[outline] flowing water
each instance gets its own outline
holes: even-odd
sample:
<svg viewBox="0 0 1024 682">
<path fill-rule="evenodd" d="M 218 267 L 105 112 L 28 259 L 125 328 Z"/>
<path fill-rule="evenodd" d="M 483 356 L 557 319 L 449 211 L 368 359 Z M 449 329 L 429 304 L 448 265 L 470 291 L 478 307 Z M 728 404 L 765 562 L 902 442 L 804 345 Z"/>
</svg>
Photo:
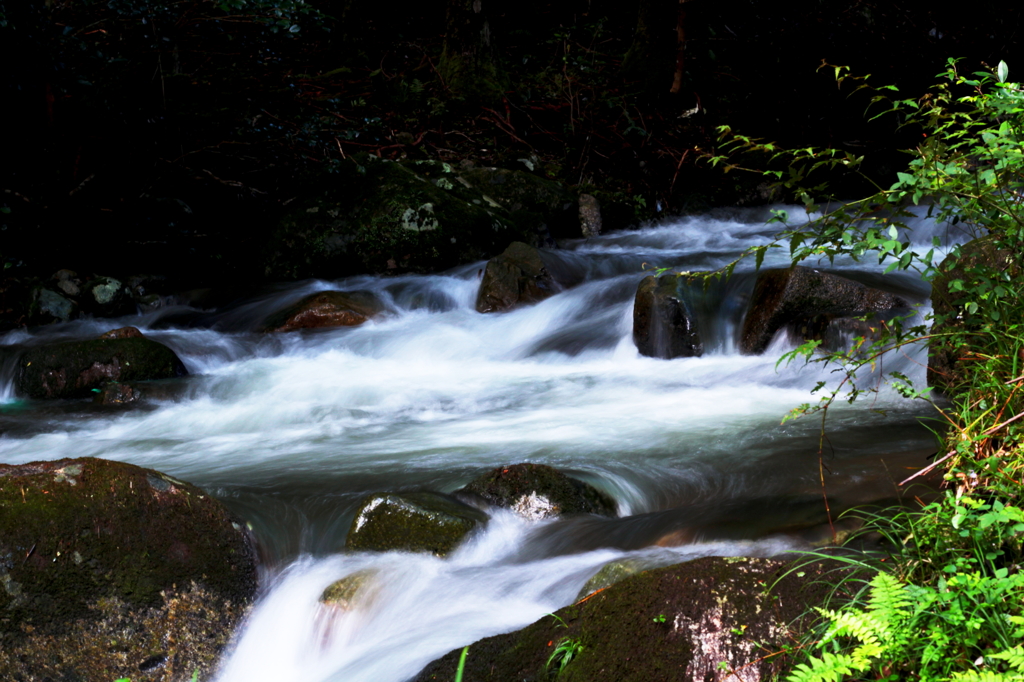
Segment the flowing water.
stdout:
<svg viewBox="0 0 1024 682">
<path fill-rule="evenodd" d="M 564 245 L 554 253 L 561 275 L 580 283 L 536 305 L 501 314 L 480 315 L 473 310 L 482 262 L 439 275 L 304 282 L 271 290 L 213 311 L 180 305 L 121 320 L 90 320 L 5 335 L 0 343 L 10 349 L 65 338 L 85 338 L 128 323 L 177 351 L 192 376 L 163 386 L 139 410 L 108 410 L 84 402 L 36 403 L 18 400 L 11 387 L 12 360 L 0 370 L 0 461 L 10 463 L 93 455 L 154 468 L 204 487 L 249 522 L 259 540 L 265 566 L 261 599 L 222 667 L 219 682 L 407 681 L 432 659 L 482 637 L 517 629 L 572 601 L 586 580 L 611 559 L 634 556 L 661 565 L 707 555 L 767 556 L 806 547 L 807 528 L 825 522 L 819 466 L 820 420 L 779 421 L 791 408 L 814 399 L 808 390 L 829 376 L 819 365 L 775 365 L 791 342 L 779 337 L 764 356 L 740 356 L 734 342 L 754 280 L 747 263 L 700 308 L 706 355 L 669 361 L 639 357 L 631 337 L 633 295 L 646 266 L 699 270 L 720 267 L 746 247 L 769 242 L 768 210 L 749 210 L 683 220 Z M 453 491 L 490 468 L 525 461 L 552 465 L 609 493 L 618 503 L 619 519 L 580 518 L 534 523 L 497 511 L 486 528 L 446 560 L 414 554 L 345 554 L 340 551 L 356 505 L 367 492 L 416 490 Z M 936 445 L 922 420 L 933 416 L 924 403 L 906 401 L 885 387 L 854 405 L 837 404 L 826 423 L 825 484 L 834 509 L 894 495 L 892 480 L 926 464 Z M 273 335 L 254 332 L 268 314 L 319 289 L 374 291 L 386 304 L 387 315 L 359 327 Z M 372 597 L 345 615 L 324 616 L 316 600 L 328 583 L 368 567 L 378 572 Z M 920 348 L 884 360 L 923 385 L 926 356 Z M 884 282 L 927 310 L 927 286 L 913 277 L 888 275 Z M 837 262 L 835 269 L 868 282 L 883 281 L 878 267 Z M 938 228 L 919 220 L 914 241 L 928 242 Z M 789 263 L 783 248 L 770 252 L 767 265 Z"/>
</svg>

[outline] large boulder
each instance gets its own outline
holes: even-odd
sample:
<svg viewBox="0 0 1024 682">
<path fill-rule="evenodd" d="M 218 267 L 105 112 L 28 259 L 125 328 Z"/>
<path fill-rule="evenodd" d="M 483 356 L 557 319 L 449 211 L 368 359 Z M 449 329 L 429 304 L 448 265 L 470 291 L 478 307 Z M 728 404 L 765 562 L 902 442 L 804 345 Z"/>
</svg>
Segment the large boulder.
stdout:
<svg viewBox="0 0 1024 682">
<path fill-rule="evenodd" d="M 86 396 L 109 381 L 119 382 L 164 379 L 183 376 L 188 373 L 178 356 L 167 346 L 143 337 L 107 338 L 65 342 L 32 348 L 24 352 L 19 361 L 16 387 L 19 392 L 32 398 L 70 398 Z"/>
<path fill-rule="evenodd" d="M 490 505 L 509 509 L 528 519 L 538 519 L 569 514 L 594 514 L 615 517 L 616 509 L 614 501 L 590 484 L 568 476 L 549 466 L 530 463 L 522 463 L 497 468 L 472 481 L 457 492 L 481 498 Z"/>
<path fill-rule="evenodd" d="M 379 300 L 369 292 L 360 292 L 323 291 L 312 294 L 289 306 L 270 315 L 262 325 L 265 332 L 284 332 L 305 329 L 346 326 L 358 326 L 381 312 L 383 308 Z"/>
<path fill-rule="evenodd" d="M 488 519 L 486 514 L 449 496 L 430 492 L 376 493 L 365 498 L 357 510 L 346 539 L 345 548 L 356 551 L 394 551 L 429 552 L 439 556 L 446 556 L 474 529 L 485 524 Z"/>
<path fill-rule="evenodd" d="M 695 357 L 703 354 L 703 344 L 695 316 L 680 290 L 680 286 L 688 286 L 688 280 L 682 275 L 665 275 L 657 278 L 652 275 L 641 280 L 635 296 L 633 314 L 633 338 L 639 352 L 646 356 L 667 359 L 682 357 Z"/>
<path fill-rule="evenodd" d="M 997 248 L 994 237 L 988 236 L 973 240 L 960 246 L 957 255 L 948 258 L 938 267 L 938 273 L 932 282 L 931 298 L 933 307 L 934 323 L 931 332 L 936 335 L 930 343 L 927 379 L 929 385 L 938 388 L 951 397 L 955 397 L 963 388 L 968 378 L 958 362 L 970 348 L 961 341 L 942 337 L 945 332 L 971 332 L 970 328 L 965 323 L 963 309 L 972 296 L 965 289 L 983 277 L 991 279 L 994 275 L 1009 278 L 1019 276 L 1020 266 L 1015 263 L 1010 252 Z M 951 285 L 958 280 L 964 286 L 954 291 Z"/>
<path fill-rule="evenodd" d="M 542 682 L 553 678 L 556 671 L 547 665 L 558 643 L 576 641 L 583 647 L 556 677 L 565 682 L 671 682 L 698 680 L 705 682 L 756 682 L 775 678 L 786 667 L 786 655 L 764 656 L 791 643 L 791 629 L 812 605 L 820 604 L 830 587 L 812 578 L 823 569 L 805 566 L 800 572 L 789 571 L 790 565 L 776 560 L 710 557 L 634 575 L 571 606 L 562 609 L 517 632 L 486 638 L 470 645 L 463 678 L 476 682 Z M 461 652 L 460 648 L 429 664 L 415 680 L 419 682 L 453 680 Z"/>
<path fill-rule="evenodd" d="M 513 242 L 504 252 L 488 261 L 484 271 L 476 302 L 476 310 L 482 313 L 506 311 L 520 305 L 538 302 L 547 298 L 557 292 L 559 287 L 550 273 L 538 249 L 522 242 Z"/>
<path fill-rule="evenodd" d="M 901 297 L 834 274 L 799 266 L 786 269 L 770 269 L 759 272 L 740 337 L 740 351 L 747 354 L 763 353 L 779 330 L 788 329 L 806 339 L 823 337 L 834 319 L 871 315 L 890 315 L 908 311 L 911 305 Z"/>
<path fill-rule="evenodd" d="M 0 679 L 32 681 L 49 679 L 105 682 L 146 672 L 146 680 L 186 681 L 197 668 L 204 676 L 212 671 L 235 626 L 254 597 L 257 586 L 256 556 L 250 534 L 223 506 L 199 488 L 155 471 L 128 464 L 88 458 L 0 466 Z"/>
</svg>

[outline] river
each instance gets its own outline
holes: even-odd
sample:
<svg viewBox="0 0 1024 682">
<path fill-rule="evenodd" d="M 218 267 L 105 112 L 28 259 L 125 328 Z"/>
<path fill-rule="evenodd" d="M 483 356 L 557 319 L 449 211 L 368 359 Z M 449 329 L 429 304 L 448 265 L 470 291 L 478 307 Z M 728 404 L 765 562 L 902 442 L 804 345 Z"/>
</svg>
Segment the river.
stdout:
<svg viewBox="0 0 1024 682">
<path fill-rule="evenodd" d="M 668 361 L 639 357 L 631 337 L 633 295 L 646 267 L 700 270 L 720 267 L 743 249 L 770 241 L 767 209 L 725 211 L 565 244 L 552 254 L 580 283 L 534 306 L 483 316 L 473 309 L 482 262 L 432 276 L 363 277 L 282 285 L 211 311 L 181 304 L 118 320 L 87 320 L 4 335 L 2 346 L 89 337 L 128 323 L 178 352 L 192 376 L 166 385 L 137 410 L 109 410 L 85 402 L 35 403 L 18 400 L 11 387 L 11 365 L 0 380 L 0 462 L 11 463 L 89 455 L 155 468 L 206 488 L 252 525 L 264 560 L 260 601 L 222 666 L 217 682 L 404 682 L 433 658 L 486 636 L 517 629 L 573 601 L 584 582 L 609 560 L 630 555 L 663 564 L 706 555 L 766 556 L 808 547 L 812 527 L 826 523 L 819 469 L 820 419 L 808 418 L 780 423 L 820 379 L 834 377 L 819 365 L 776 365 L 790 341 L 779 337 L 761 357 L 738 354 L 734 337 L 752 286 L 752 263 L 743 263 L 704 314 L 705 356 Z M 411 554 L 344 554 L 340 551 L 357 502 L 369 492 L 408 490 L 453 491 L 492 467 L 526 461 L 548 464 L 601 488 L 618 502 L 619 519 L 581 518 L 531 523 L 497 511 L 486 528 L 446 560 Z M 892 480 L 926 464 L 936 441 L 921 421 L 935 416 L 929 405 L 905 400 L 884 386 L 852 405 L 837 403 L 825 426 L 825 489 L 835 509 L 895 495 Z M 360 327 L 265 336 L 254 331 L 266 315 L 316 290 L 372 290 L 386 303 L 387 314 Z M 366 567 L 378 570 L 380 589 L 359 609 L 328 618 L 318 608 L 318 594 L 337 578 Z M 926 355 L 918 347 L 885 359 L 886 369 L 899 369 L 923 386 Z M 908 275 L 888 275 L 888 285 L 927 309 L 927 285 Z M 879 266 L 838 262 L 833 267 L 878 282 Z M 921 219 L 912 238 L 922 244 L 941 231 Z M 784 248 L 770 251 L 766 266 L 789 264 Z"/>
</svg>

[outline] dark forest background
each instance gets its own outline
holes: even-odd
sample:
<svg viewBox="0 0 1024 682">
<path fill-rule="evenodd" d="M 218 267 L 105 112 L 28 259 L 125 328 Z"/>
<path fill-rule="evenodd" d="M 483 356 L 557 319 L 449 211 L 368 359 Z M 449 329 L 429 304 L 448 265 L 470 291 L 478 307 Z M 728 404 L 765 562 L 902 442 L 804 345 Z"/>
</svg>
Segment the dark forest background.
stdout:
<svg viewBox="0 0 1024 682">
<path fill-rule="evenodd" d="M 901 150 L 921 136 L 892 117 L 869 121 L 867 96 L 837 86 L 831 65 L 847 65 L 876 84 L 897 84 L 905 97 L 922 97 L 951 57 L 972 71 L 1007 60 L 1011 77 L 1020 68 L 1022 4 L 980 0 L 969 5 L 906 0 L 798 0 L 782 3 L 759 0 L 561 0 L 428 0 L 413 4 L 363 0 L 103 0 L 0 1 L 0 35 L 5 65 L 0 92 L 7 135 L 0 156 L 0 252 L 7 278 L 49 276 L 56 268 L 119 272 L 187 270 L 208 284 L 258 276 L 245 264 L 283 209 L 313 177 L 330 173 L 358 153 L 519 168 L 599 195 L 610 227 L 722 205 L 764 202 L 770 196 L 756 175 L 712 169 L 705 159 L 715 150 L 718 125 L 791 146 L 829 145 L 866 155 L 866 175 L 883 184 L 903 165 Z M 852 198 L 870 186 L 861 177 L 838 178 L 837 192 Z"/>
</svg>

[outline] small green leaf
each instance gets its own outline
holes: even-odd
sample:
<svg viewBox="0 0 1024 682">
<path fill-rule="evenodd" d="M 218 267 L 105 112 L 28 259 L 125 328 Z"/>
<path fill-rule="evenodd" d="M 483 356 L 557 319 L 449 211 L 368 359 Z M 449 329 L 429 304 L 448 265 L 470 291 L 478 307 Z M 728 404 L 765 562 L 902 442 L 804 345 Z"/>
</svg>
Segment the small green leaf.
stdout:
<svg viewBox="0 0 1024 682">
<path fill-rule="evenodd" d="M 997 67 L 997 76 L 999 81 L 1006 83 L 1008 76 L 1008 66 L 1005 61 L 1001 60 Z"/>
</svg>

